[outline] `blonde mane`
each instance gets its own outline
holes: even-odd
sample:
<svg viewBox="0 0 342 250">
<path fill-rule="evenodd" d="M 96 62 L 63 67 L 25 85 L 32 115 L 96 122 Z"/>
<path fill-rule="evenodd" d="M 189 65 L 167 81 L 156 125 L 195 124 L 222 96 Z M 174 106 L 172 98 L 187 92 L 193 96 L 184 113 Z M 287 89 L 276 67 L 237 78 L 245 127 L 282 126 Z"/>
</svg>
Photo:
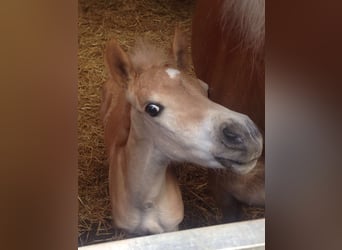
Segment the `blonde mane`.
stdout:
<svg viewBox="0 0 342 250">
<path fill-rule="evenodd" d="M 169 56 L 160 48 L 152 44 L 149 40 L 141 38 L 142 39 L 138 39 L 135 45 L 129 53 L 133 67 L 137 73 L 140 73 L 154 66 L 160 66 L 171 63 Z"/>
<path fill-rule="evenodd" d="M 244 48 L 252 49 L 256 51 L 260 49 L 264 45 L 265 35 L 265 0 L 231 0 L 229 1 L 224 1 L 223 3 L 221 17 L 222 31 L 227 34 L 234 29 L 240 31 L 239 38 Z"/>
</svg>

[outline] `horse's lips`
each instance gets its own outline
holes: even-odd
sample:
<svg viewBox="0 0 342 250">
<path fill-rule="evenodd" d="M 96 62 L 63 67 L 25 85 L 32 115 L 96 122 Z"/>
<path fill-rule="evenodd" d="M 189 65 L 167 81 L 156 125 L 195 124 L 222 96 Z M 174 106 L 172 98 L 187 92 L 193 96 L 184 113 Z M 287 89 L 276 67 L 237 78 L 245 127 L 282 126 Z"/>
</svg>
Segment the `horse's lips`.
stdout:
<svg viewBox="0 0 342 250">
<path fill-rule="evenodd" d="M 251 164 L 255 163 L 256 163 L 257 159 L 253 159 L 247 162 L 243 162 L 226 158 L 219 157 L 215 157 L 215 158 L 222 166 L 230 168 L 235 172 L 242 174 L 248 173 L 255 165 L 252 167 Z"/>
</svg>

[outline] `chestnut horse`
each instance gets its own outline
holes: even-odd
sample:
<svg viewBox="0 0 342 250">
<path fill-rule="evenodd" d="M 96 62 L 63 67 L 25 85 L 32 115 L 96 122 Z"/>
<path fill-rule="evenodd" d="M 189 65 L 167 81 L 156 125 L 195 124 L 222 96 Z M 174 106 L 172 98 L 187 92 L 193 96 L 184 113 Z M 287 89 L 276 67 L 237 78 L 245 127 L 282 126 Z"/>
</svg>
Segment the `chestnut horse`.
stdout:
<svg viewBox="0 0 342 250">
<path fill-rule="evenodd" d="M 187 43 L 184 34 L 176 29 L 170 55 L 144 41 L 140 41 L 129 54 L 123 51 L 114 39 L 107 43 L 105 54 L 105 59 L 109 72 L 109 79 L 103 86 L 103 100 L 101 110 L 104 127 L 104 138 L 109 160 L 109 185 L 113 220 L 115 225 L 132 233 L 142 234 L 151 233 L 159 233 L 177 230 L 183 218 L 183 202 L 177 181 L 168 167 L 170 162 L 190 162 L 210 168 L 230 169 L 236 173 L 245 174 L 253 169 L 262 152 L 262 135 L 250 118 L 243 114 L 235 112 L 207 99 L 207 84 L 187 73 L 188 64 Z M 117 101 L 113 101 L 113 87 L 116 83 L 122 87 Z"/>
<path fill-rule="evenodd" d="M 265 117 L 264 100 L 264 63 L 265 5 L 264 0 L 220 0 L 216 1 L 206 0 L 198 0 L 194 14 L 192 28 L 192 54 L 195 71 L 198 78 L 208 83 L 209 87 L 209 98 L 214 101 L 226 107 L 248 115 L 257 125 L 264 136 L 264 121 Z M 264 177 L 264 161 L 262 157 L 254 170 L 247 175 L 239 176 L 228 170 L 217 172 L 212 171 L 209 175 L 209 185 L 218 203 L 223 208 L 223 213 L 227 222 L 236 220 L 239 212 L 236 206 L 241 202 L 253 205 L 264 206 L 265 202 Z"/>
</svg>

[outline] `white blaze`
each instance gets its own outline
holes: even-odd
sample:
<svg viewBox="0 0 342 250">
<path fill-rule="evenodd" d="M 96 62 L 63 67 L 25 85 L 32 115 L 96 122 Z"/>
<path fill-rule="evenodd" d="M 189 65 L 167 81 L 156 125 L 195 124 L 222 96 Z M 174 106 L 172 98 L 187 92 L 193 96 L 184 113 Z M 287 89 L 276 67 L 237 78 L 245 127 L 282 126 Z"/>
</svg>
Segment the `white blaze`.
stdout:
<svg viewBox="0 0 342 250">
<path fill-rule="evenodd" d="M 176 69 L 171 68 L 167 68 L 166 71 L 166 72 L 169 76 L 171 79 L 175 78 L 176 75 L 180 74 L 180 71 Z"/>
</svg>

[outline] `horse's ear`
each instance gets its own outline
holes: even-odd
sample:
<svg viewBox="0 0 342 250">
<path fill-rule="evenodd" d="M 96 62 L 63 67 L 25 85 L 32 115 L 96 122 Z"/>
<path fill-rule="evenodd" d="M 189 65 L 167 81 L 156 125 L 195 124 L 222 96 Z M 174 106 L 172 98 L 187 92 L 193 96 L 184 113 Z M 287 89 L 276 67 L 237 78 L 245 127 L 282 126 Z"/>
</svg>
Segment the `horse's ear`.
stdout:
<svg viewBox="0 0 342 250">
<path fill-rule="evenodd" d="M 183 31 L 180 30 L 178 26 L 176 26 L 175 31 L 175 33 L 172 45 L 172 51 L 174 59 L 176 62 L 178 68 L 182 70 L 184 70 L 188 69 L 189 65 L 189 64 L 188 43 L 187 38 Z"/>
<path fill-rule="evenodd" d="M 110 74 L 114 81 L 118 83 L 118 84 L 122 84 L 126 87 L 129 82 L 134 78 L 135 73 L 133 69 L 132 64 L 128 55 L 124 52 L 115 39 L 112 39 L 107 43 L 105 51 L 105 62 Z"/>
</svg>

